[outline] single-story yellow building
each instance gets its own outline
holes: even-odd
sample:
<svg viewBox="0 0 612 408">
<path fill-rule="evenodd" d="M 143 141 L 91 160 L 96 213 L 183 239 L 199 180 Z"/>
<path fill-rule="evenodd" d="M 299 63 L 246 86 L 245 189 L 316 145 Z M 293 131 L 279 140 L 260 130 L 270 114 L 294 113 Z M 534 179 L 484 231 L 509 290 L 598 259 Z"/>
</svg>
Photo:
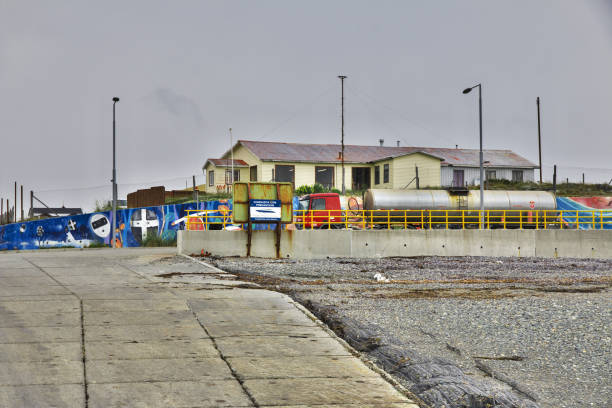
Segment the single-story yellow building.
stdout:
<svg viewBox="0 0 612 408">
<path fill-rule="evenodd" d="M 414 189 L 418 187 L 462 187 L 479 184 L 479 151 L 475 149 L 463 149 L 398 146 L 371 146 L 345 145 L 344 156 L 345 182 L 346 190 L 363 190 L 370 188 Z M 296 187 L 318 183 L 328 188 L 342 189 L 342 159 L 341 146 L 336 144 L 312 144 L 268 142 L 240 140 L 219 159 L 208 159 L 203 168 L 206 178 L 206 193 L 228 191 L 228 186 L 234 181 L 292 182 Z M 516 181 L 533 181 L 537 166 L 510 150 L 484 150 L 485 175 L 487 179 L 504 179 Z M 233 151 L 234 173 L 232 178 L 231 161 Z"/>
<path fill-rule="evenodd" d="M 320 184 L 326 187 L 342 190 L 342 157 L 340 145 L 307 144 L 247 141 L 241 139 L 233 146 L 234 172 L 232 179 L 231 160 L 232 152 L 228 151 L 219 159 L 208 159 L 203 168 L 207 182 L 206 193 L 227 191 L 232 181 L 266 181 L 292 182 L 296 188 L 302 185 Z M 346 145 L 344 165 L 345 171 L 345 185 L 347 190 L 362 190 L 368 188 L 417 188 L 416 173 L 418 171 L 420 187 L 440 187 L 440 164 L 443 158 L 426 152 L 399 150 L 390 147 Z"/>
</svg>

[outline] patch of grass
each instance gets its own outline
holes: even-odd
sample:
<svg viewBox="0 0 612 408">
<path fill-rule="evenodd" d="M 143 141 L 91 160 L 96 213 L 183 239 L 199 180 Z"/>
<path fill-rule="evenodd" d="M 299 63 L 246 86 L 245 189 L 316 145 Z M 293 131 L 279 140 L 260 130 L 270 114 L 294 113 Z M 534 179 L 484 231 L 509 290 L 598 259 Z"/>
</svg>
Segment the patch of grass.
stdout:
<svg viewBox="0 0 612 408">
<path fill-rule="evenodd" d="M 171 247 L 176 246 L 176 238 L 172 239 L 164 239 L 157 235 L 150 235 L 145 238 L 142 243 L 142 247 Z"/>
<path fill-rule="evenodd" d="M 103 242 L 98 241 L 94 241 L 90 243 L 86 248 L 102 248 L 109 247 L 109 245 L 108 245 Z"/>
<path fill-rule="evenodd" d="M 69 249 L 73 248 L 77 248 L 77 247 L 69 245 L 63 245 L 61 246 L 41 246 L 40 249 L 51 250 Z"/>
<path fill-rule="evenodd" d="M 112 201 L 108 200 L 104 200 L 100 201 L 96 200 L 95 205 L 95 212 L 99 212 L 110 211 L 112 210 Z"/>
<path fill-rule="evenodd" d="M 558 183 L 556 191 L 557 196 L 608 196 L 612 195 L 612 185 L 604 183 L 600 184 L 564 183 Z M 552 183 L 545 183 L 541 184 L 534 182 L 515 182 L 507 180 L 488 180 L 485 186 L 487 190 L 521 190 L 532 191 L 537 190 L 542 191 L 553 191 Z M 470 189 L 479 189 L 479 186 L 469 186 Z"/>
</svg>

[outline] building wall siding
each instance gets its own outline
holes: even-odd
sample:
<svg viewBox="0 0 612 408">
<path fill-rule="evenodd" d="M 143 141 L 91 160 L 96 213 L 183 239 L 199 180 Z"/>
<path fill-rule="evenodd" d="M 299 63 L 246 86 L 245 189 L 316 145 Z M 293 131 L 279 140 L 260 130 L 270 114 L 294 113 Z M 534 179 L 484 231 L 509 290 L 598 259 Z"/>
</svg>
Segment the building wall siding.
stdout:
<svg viewBox="0 0 612 408">
<path fill-rule="evenodd" d="M 258 166 L 257 171 L 257 177 L 258 181 L 262 181 L 262 177 L 263 175 L 261 166 L 262 162 L 254 155 L 247 149 L 243 145 L 238 145 L 234 147 L 233 159 L 238 160 L 243 160 L 251 166 Z M 250 170 L 246 169 L 246 178 L 242 178 L 244 177 L 241 171 L 241 181 L 250 181 Z M 229 153 L 221 157 L 222 159 L 231 159 L 231 154 Z"/>
<path fill-rule="evenodd" d="M 394 160 L 385 160 L 378 162 L 374 163 L 371 170 L 371 188 L 393 188 L 394 174 L 395 174 L 394 169 Z M 389 181 L 386 183 L 384 183 L 384 167 L 385 163 L 389 165 Z M 378 165 L 380 169 L 380 175 L 379 184 L 375 184 L 375 169 Z"/>
<path fill-rule="evenodd" d="M 225 173 L 228 168 L 226 167 L 218 167 L 210 163 L 205 166 L 205 174 L 204 172 L 206 183 L 205 181 L 206 190 L 205 188 L 206 193 L 217 193 L 217 186 L 225 186 Z M 241 167 L 234 170 L 239 170 L 239 178 L 241 179 L 235 181 L 249 181 L 250 173 L 249 168 L 245 168 Z M 209 171 L 214 171 L 214 182 L 213 186 L 209 186 Z"/>
<path fill-rule="evenodd" d="M 416 182 L 414 179 L 416 175 L 416 171 L 415 167 L 418 166 L 419 170 L 419 183 L 420 187 L 439 187 L 441 178 L 440 173 L 440 160 L 420 153 L 408 155 L 393 159 L 393 188 L 399 189 L 404 188 L 409 184 L 408 189 L 416 189 Z"/>
</svg>

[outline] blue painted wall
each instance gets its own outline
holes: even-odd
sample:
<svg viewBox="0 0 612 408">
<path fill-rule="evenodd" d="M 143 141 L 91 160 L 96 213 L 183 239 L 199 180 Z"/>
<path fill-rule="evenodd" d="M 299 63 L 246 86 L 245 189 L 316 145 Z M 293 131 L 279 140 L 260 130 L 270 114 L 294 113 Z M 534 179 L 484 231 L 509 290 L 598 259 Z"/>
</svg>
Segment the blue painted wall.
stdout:
<svg viewBox="0 0 612 408">
<path fill-rule="evenodd" d="M 96 243 L 110 245 L 112 220 L 111 211 L 72 216 L 58 217 L 21 223 L 9 224 L 0 226 L 0 250 L 19 250 L 58 247 L 86 247 Z M 187 215 L 187 210 L 218 210 L 220 206 L 225 206 L 231 210 L 231 200 L 225 201 L 209 201 L 200 203 L 198 208 L 192 203 L 117 210 L 117 243 L 123 247 L 138 247 L 146 237 L 155 234 L 164 239 L 172 240 L 176 238 L 176 231 L 184 228 L 184 222 L 177 222 Z M 222 221 L 220 217 L 217 221 Z"/>
</svg>

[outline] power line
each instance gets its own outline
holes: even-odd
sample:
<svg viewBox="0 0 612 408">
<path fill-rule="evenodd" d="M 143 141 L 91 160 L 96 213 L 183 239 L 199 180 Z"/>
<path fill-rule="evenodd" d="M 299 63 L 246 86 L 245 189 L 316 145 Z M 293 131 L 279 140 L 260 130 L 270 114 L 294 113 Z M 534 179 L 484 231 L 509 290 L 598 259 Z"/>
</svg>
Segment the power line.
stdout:
<svg viewBox="0 0 612 408">
<path fill-rule="evenodd" d="M 392 112 L 400 118 L 412 125 L 419 128 L 427 133 L 431 136 L 441 139 L 448 142 L 452 145 L 456 144 L 448 138 L 437 133 L 433 131 L 429 128 L 424 125 L 417 122 L 412 118 L 408 118 L 407 114 L 393 107 L 382 102 L 368 94 L 362 91 L 359 91 L 355 89 L 351 89 L 355 94 L 364 98 L 369 98 L 371 101 Z M 413 145 L 413 143 L 409 143 L 402 139 L 406 143 L 409 145 Z"/>
<path fill-rule="evenodd" d="M 80 191 L 95 190 L 105 188 L 111 188 L 111 184 L 106 184 L 104 185 L 91 186 L 81 187 L 75 187 L 57 188 L 42 190 L 36 190 L 35 193 L 63 192 L 68 191 Z M 160 183 L 174 181 L 182 181 L 191 179 L 194 175 L 188 175 L 188 176 L 157 180 L 129 183 L 123 183 L 117 185 L 123 187 Z M 204 176 L 198 173 L 196 177 Z"/>
<path fill-rule="evenodd" d="M 312 105 L 324 96 L 332 91 L 336 86 L 331 86 L 323 92 L 319 94 L 314 98 L 294 112 L 287 118 L 274 127 L 270 130 L 262 135 L 253 139 L 260 140 L 267 137 L 278 130 L 283 126 L 297 117 L 307 108 L 311 107 Z"/>
</svg>

